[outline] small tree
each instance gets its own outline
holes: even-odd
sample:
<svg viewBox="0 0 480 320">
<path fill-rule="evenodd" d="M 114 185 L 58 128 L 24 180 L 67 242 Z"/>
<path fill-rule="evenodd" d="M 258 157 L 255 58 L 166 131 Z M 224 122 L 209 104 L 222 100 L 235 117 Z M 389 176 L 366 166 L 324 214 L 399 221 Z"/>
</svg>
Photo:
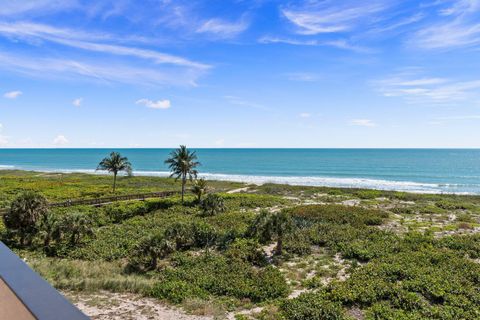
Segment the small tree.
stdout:
<svg viewBox="0 0 480 320">
<path fill-rule="evenodd" d="M 50 245 L 52 241 L 59 241 L 61 237 L 62 233 L 61 228 L 61 222 L 55 214 L 50 212 L 42 216 L 40 220 L 39 227 L 39 235 L 43 241 L 44 252 L 48 255 L 52 254 Z"/>
<path fill-rule="evenodd" d="M 210 194 L 202 201 L 201 206 L 202 211 L 205 216 L 213 216 L 226 211 L 225 203 L 223 198 L 218 195 L 214 194 Z"/>
<path fill-rule="evenodd" d="M 270 213 L 264 210 L 254 221 L 254 222 L 250 228 L 249 232 L 251 235 L 255 235 L 263 242 L 275 239 L 277 243 L 276 245 L 275 254 L 278 255 L 282 255 L 283 251 L 283 245 L 284 237 L 294 229 L 294 225 L 293 221 L 291 217 L 288 213 L 282 211 L 277 213 Z"/>
<path fill-rule="evenodd" d="M 44 196 L 34 191 L 26 191 L 18 196 L 12 203 L 10 209 L 3 217 L 4 223 L 7 229 L 19 235 L 20 239 L 20 245 L 23 247 L 28 239 L 27 244 L 30 245 L 33 237 L 38 231 L 37 224 L 41 217 L 47 214 L 48 210 L 48 202 Z"/>
<path fill-rule="evenodd" d="M 156 269 L 158 264 L 159 259 L 166 256 L 171 253 L 175 251 L 175 244 L 172 242 L 164 238 L 163 234 L 156 234 L 146 238 L 139 243 L 136 248 L 136 252 L 135 256 L 147 257 L 148 261 L 147 263 L 148 267 L 152 269 Z"/>
<path fill-rule="evenodd" d="M 69 241 L 71 246 L 74 246 L 78 244 L 84 236 L 92 235 L 94 234 L 93 229 L 93 224 L 91 220 L 85 215 L 77 212 L 73 212 L 66 215 L 62 222 L 62 229 L 65 234 L 69 234 L 70 239 Z"/>
<path fill-rule="evenodd" d="M 116 187 L 117 173 L 124 171 L 130 176 L 132 172 L 132 168 L 131 164 L 126 157 L 122 157 L 120 153 L 112 152 L 109 156 L 103 159 L 98 165 L 97 170 L 104 170 L 113 173 L 113 186 L 112 190 L 115 194 Z"/>
<path fill-rule="evenodd" d="M 194 235 L 191 223 L 187 223 L 177 222 L 168 227 L 165 231 L 164 234 L 165 239 L 175 244 L 175 249 L 178 250 L 188 249 L 194 245 Z"/>
<path fill-rule="evenodd" d="M 197 196 L 197 203 L 199 203 L 199 205 L 202 201 L 202 196 L 206 194 L 208 190 L 208 186 L 206 180 L 204 179 L 198 179 L 200 180 L 196 180 L 191 190 L 193 194 Z"/>
<path fill-rule="evenodd" d="M 170 157 L 164 162 L 168 165 L 171 172 L 171 177 L 175 177 L 176 180 L 181 179 L 182 184 L 182 188 L 181 193 L 182 205 L 184 202 L 184 196 L 187 179 L 191 181 L 197 177 L 198 172 L 195 168 L 200 165 L 200 162 L 196 161 L 197 159 L 196 153 L 188 150 L 186 146 L 182 145 L 179 148 L 171 152 Z"/>
</svg>

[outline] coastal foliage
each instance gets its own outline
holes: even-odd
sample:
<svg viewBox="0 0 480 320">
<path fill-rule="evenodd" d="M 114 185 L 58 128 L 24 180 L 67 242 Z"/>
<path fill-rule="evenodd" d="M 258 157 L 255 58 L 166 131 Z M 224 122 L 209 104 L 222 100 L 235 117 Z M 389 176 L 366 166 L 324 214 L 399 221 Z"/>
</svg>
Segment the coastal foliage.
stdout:
<svg viewBox="0 0 480 320">
<path fill-rule="evenodd" d="M 252 187 L 251 192 L 225 193 L 227 189 L 238 189 L 240 184 L 211 181 L 209 185 L 212 192 L 198 203 L 198 195 L 175 196 L 170 198 L 112 203 L 98 207 L 80 206 L 69 208 L 53 208 L 36 216 L 30 239 L 21 246 L 19 237 L 0 226 L 0 236 L 37 271 L 58 289 L 96 292 L 102 290 L 135 293 L 160 299 L 176 304 L 186 304 L 196 299 L 222 304 L 228 310 L 245 307 L 265 307 L 264 312 L 244 318 L 297 320 L 312 319 L 480 319 L 478 308 L 480 280 L 480 234 L 476 231 L 480 223 L 477 197 L 441 195 L 414 195 L 380 191 L 264 185 Z M 51 177 L 29 173 L 0 173 L 7 177 L 19 176 L 29 186 L 45 186 L 47 199 L 62 199 L 68 194 L 94 195 L 99 190 L 108 194 L 110 181 L 104 177 L 75 174 Z M 180 186 L 173 179 L 134 177 L 119 179 L 119 193 L 129 190 L 172 190 Z M 4 197 L 11 204 L 21 192 L 8 177 L 5 185 L 10 186 Z M 206 212 L 202 205 L 210 196 L 223 203 L 223 209 Z M 438 220 L 446 225 L 441 229 L 433 223 Z M 471 228 L 457 229 L 461 223 L 468 224 Z M 407 220 L 413 222 L 404 227 Z"/>
</svg>

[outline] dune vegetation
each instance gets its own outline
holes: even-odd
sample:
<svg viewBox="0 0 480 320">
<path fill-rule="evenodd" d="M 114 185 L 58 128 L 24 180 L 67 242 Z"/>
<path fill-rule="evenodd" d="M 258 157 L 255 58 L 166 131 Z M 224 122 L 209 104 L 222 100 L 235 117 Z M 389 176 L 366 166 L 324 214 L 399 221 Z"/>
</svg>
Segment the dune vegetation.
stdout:
<svg viewBox="0 0 480 320">
<path fill-rule="evenodd" d="M 244 319 L 480 319 L 480 196 L 426 195 L 371 190 L 300 187 L 268 184 L 260 186 L 226 182 L 208 181 L 189 182 L 188 174 L 179 173 L 180 181 L 169 178 L 122 176 L 116 178 L 116 194 L 185 189 L 186 193 L 166 198 L 117 202 L 94 206 L 77 206 L 45 209 L 45 203 L 80 198 L 92 198 L 110 195 L 112 191 L 112 177 L 100 175 L 2 171 L 0 175 L 1 206 L 6 210 L 0 226 L 1 238 L 57 289 L 85 294 L 105 291 L 137 294 L 182 307 L 189 312 L 218 318 L 233 317 Z M 211 307 L 192 308 L 193 304 Z"/>
</svg>

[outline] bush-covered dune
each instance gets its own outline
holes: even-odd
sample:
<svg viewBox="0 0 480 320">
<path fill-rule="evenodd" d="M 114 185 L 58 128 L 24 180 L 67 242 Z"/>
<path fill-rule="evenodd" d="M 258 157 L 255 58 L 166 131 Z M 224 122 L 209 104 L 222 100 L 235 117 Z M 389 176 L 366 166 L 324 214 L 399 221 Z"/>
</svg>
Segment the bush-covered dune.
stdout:
<svg viewBox="0 0 480 320">
<path fill-rule="evenodd" d="M 412 195 L 404 193 L 364 190 L 282 186 L 278 185 L 248 186 L 238 183 L 208 182 L 210 196 L 207 203 L 188 193 L 182 206 L 180 196 L 163 199 L 116 202 L 97 207 L 81 206 L 51 209 L 35 218 L 35 224 L 24 226 L 18 223 L 0 224 L 0 233 L 3 240 L 58 289 L 88 293 L 107 291 L 132 293 L 155 298 L 166 303 L 186 306 L 197 300 L 233 314 L 242 310 L 239 319 L 480 319 L 480 197 L 445 195 Z M 9 208 L 21 194 L 27 200 L 33 196 L 23 193 L 26 189 L 41 193 L 49 201 L 105 196 L 111 193 L 111 178 L 102 176 L 81 174 L 59 174 L 9 171 L 0 173 L 2 207 Z M 172 179 L 141 177 L 120 177 L 117 186 L 119 194 L 172 190 L 179 190 L 179 184 Z M 241 187 L 243 192 L 226 193 Z M 24 235 L 23 246 L 19 242 L 22 231 Z"/>
</svg>

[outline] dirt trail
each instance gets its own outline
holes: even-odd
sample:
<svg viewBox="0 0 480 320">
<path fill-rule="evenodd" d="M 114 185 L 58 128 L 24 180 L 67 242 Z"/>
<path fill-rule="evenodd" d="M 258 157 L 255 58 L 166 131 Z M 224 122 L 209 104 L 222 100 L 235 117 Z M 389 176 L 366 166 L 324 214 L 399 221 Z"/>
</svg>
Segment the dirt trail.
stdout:
<svg viewBox="0 0 480 320">
<path fill-rule="evenodd" d="M 105 292 L 101 292 L 92 294 L 84 293 L 66 292 L 65 295 L 82 311 L 93 320 L 213 320 L 214 318 L 210 316 L 201 316 L 189 315 L 177 308 L 168 306 L 155 299 L 147 298 L 138 295 L 123 293 L 125 294 Z"/>
</svg>

